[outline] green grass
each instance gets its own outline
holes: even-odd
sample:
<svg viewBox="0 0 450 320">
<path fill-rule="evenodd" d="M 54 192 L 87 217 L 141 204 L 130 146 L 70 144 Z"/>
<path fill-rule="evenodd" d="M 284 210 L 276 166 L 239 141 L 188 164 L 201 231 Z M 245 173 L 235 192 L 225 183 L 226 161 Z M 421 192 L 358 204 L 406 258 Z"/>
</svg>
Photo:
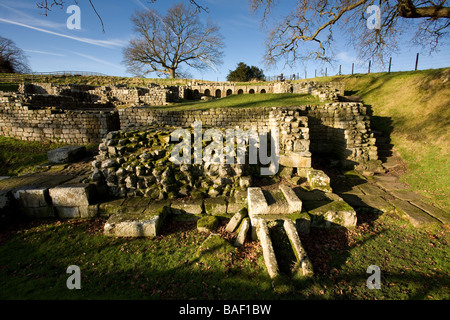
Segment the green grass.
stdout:
<svg viewBox="0 0 450 320">
<path fill-rule="evenodd" d="M 287 93 L 283 94 L 275 94 L 233 95 L 223 98 L 210 101 L 186 101 L 170 104 L 172 105 L 161 107 L 162 106 L 148 107 L 151 109 L 159 109 L 175 111 L 190 110 L 204 110 L 216 108 L 247 108 L 270 107 L 296 106 L 313 104 L 317 105 L 326 103 L 321 101 L 317 98 L 306 94 L 296 94 Z"/>
<path fill-rule="evenodd" d="M 419 192 L 426 197 L 427 201 L 450 212 L 450 162 L 449 158 L 450 152 L 450 84 L 450 68 L 410 72 L 382 73 L 363 75 L 332 77 L 336 80 L 344 81 L 347 93 L 361 96 L 365 104 L 371 106 L 374 115 L 372 124 L 372 128 L 389 133 L 395 151 L 398 151 L 402 158 L 408 165 L 408 173 L 402 177 L 403 181 L 409 184 L 412 190 Z"/>
<path fill-rule="evenodd" d="M 7 137 L 0 136 L 0 175 L 7 176 L 14 176 L 33 171 L 37 164 L 38 165 L 47 162 L 47 152 L 62 146 L 62 144 L 55 144 L 36 142 L 29 142 Z"/>
<path fill-rule="evenodd" d="M 60 221 L 43 221 L 23 225 L 0 244 L 0 299 L 239 299 L 449 299 L 449 262 L 448 229 L 416 229 L 404 221 L 390 215 L 384 215 L 374 221 L 363 223 L 352 231 L 312 229 L 311 234 L 301 238 L 315 270 L 314 278 L 307 280 L 291 279 L 286 275 L 277 280 L 274 288 L 265 268 L 259 243 L 248 242 L 244 248 L 218 252 L 216 262 L 214 258 L 215 252 L 209 251 L 209 259 L 202 259 L 197 254 L 199 247 L 209 235 L 197 232 L 194 223 L 169 221 L 163 226 L 162 235 L 154 239 L 136 239 L 107 237 L 101 232 L 105 219 Z M 381 267 L 381 290 L 370 290 L 365 286 L 368 275 L 365 270 L 372 264 Z M 69 265 L 78 265 L 81 270 L 81 290 L 68 290 L 65 283 L 70 275 L 65 272 Z"/>
</svg>

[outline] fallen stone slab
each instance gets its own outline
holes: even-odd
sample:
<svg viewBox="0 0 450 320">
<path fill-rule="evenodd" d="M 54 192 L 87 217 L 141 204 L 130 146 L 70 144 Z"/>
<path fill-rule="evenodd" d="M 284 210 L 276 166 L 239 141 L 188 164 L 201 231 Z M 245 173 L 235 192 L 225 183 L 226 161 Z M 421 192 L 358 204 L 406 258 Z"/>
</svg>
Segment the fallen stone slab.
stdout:
<svg viewBox="0 0 450 320">
<path fill-rule="evenodd" d="M 364 196 L 360 196 L 360 198 L 362 202 L 364 207 L 371 209 L 375 209 L 380 211 L 384 213 L 389 213 L 394 212 L 394 206 L 390 204 L 390 203 L 379 196 L 373 195 L 362 195 Z"/>
<path fill-rule="evenodd" d="M 234 246 L 239 247 L 244 245 L 247 235 L 248 231 L 250 228 L 250 219 L 248 218 L 244 218 L 240 226 L 238 231 L 238 235 L 235 241 Z"/>
<path fill-rule="evenodd" d="M 331 227 L 340 226 L 348 228 L 356 226 L 357 218 L 355 210 L 348 204 L 342 200 L 340 201 L 321 201 L 305 202 L 305 208 L 308 212 L 311 217 L 311 226 L 327 228 Z"/>
<path fill-rule="evenodd" d="M 450 214 L 436 207 L 419 200 L 415 200 L 411 202 L 414 206 L 415 206 L 421 209 L 432 216 L 440 221 L 445 224 L 450 224 Z"/>
<path fill-rule="evenodd" d="M 98 215 L 98 205 L 89 205 L 87 206 L 68 207 L 64 207 L 58 206 L 59 207 L 54 207 L 54 209 L 59 217 L 63 219 L 85 218 L 92 218 Z"/>
<path fill-rule="evenodd" d="M 248 213 L 247 209 L 243 208 L 245 209 L 241 209 L 238 213 L 234 214 L 232 218 L 229 221 L 226 227 L 226 231 L 232 233 L 230 232 L 234 232 L 244 218 L 247 217 Z"/>
<path fill-rule="evenodd" d="M 204 216 L 197 221 L 197 230 L 200 232 L 208 233 L 216 230 L 219 224 L 219 220 L 214 216 Z"/>
<path fill-rule="evenodd" d="M 171 202 L 171 212 L 174 214 L 184 214 L 199 215 L 203 213 L 203 200 L 201 199 L 193 199 L 189 200 L 175 200 Z"/>
<path fill-rule="evenodd" d="M 397 198 L 408 201 L 419 201 L 423 199 L 423 196 L 420 195 L 412 191 L 406 190 L 393 190 L 392 189 L 391 194 Z"/>
<path fill-rule="evenodd" d="M 221 216 L 226 217 L 227 215 L 227 202 L 225 197 L 216 197 L 214 198 L 208 198 L 204 199 L 204 206 L 206 214 L 217 216 Z"/>
<path fill-rule="evenodd" d="M 384 189 L 388 191 L 399 190 L 403 190 L 411 188 L 405 183 L 388 181 L 377 180 L 376 183 L 378 185 Z"/>
<path fill-rule="evenodd" d="M 48 159 L 50 162 L 60 164 L 73 162 L 81 159 L 86 156 L 86 148 L 83 146 L 66 146 L 54 150 L 48 151 L 47 154 Z"/>
<path fill-rule="evenodd" d="M 279 275 L 279 270 L 278 265 L 270 236 L 269 230 L 266 222 L 262 219 L 257 219 L 256 223 L 257 225 L 257 236 L 260 241 L 263 253 L 264 260 L 269 276 L 273 279 Z"/>
<path fill-rule="evenodd" d="M 378 187 L 372 184 L 368 183 L 366 183 L 356 186 L 366 195 L 386 196 L 386 192 Z"/>
<path fill-rule="evenodd" d="M 120 237 L 148 237 L 152 238 L 157 236 L 160 228 L 165 218 L 170 212 L 169 207 L 165 207 L 155 212 L 149 212 L 145 214 L 125 214 L 121 213 L 112 215 L 105 224 L 104 229 L 104 235 Z"/>
<path fill-rule="evenodd" d="M 124 203 L 125 199 L 115 199 L 117 200 L 113 200 L 105 202 L 99 204 L 98 209 L 98 214 L 101 216 L 105 217 L 109 217 L 114 214 L 121 213 L 123 210 L 122 204 Z"/>
<path fill-rule="evenodd" d="M 398 215 L 403 218 L 407 220 L 415 227 L 422 227 L 430 224 L 441 223 L 441 222 L 422 210 L 406 201 L 397 199 L 389 201 L 395 208 Z"/>
<path fill-rule="evenodd" d="M 92 192 L 92 186 L 88 184 L 79 184 L 77 185 L 63 185 L 53 188 L 49 189 L 49 194 L 51 198 L 52 202 L 55 207 L 70 207 L 87 206 L 90 204 L 90 200 Z"/>
<path fill-rule="evenodd" d="M 313 275 L 313 268 L 310 260 L 305 250 L 302 245 L 295 225 L 292 220 L 287 219 L 286 221 L 285 219 L 283 225 L 290 242 L 293 250 L 297 260 L 296 272 L 301 276 L 305 277 L 309 277 Z"/>
</svg>

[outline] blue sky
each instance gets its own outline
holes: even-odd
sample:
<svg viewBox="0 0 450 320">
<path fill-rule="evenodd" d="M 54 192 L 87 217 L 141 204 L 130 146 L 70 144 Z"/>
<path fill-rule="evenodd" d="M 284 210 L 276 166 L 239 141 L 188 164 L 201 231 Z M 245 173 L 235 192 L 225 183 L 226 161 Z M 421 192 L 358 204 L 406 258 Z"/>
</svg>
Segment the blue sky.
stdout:
<svg viewBox="0 0 450 320">
<path fill-rule="evenodd" d="M 178 1 L 166 0 L 159 0 L 152 4 L 145 0 L 127 0 L 117 1 L 93 0 L 96 7 L 104 22 L 105 34 L 102 31 L 100 22 L 90 6 L 87 0 L 78 0 L 81 11 L 81 30 L 68 30 L 66 22 L 70 15 L 66 11 L 55 8 L 46 16 L 42 15 L 43 11 L 36 8 L 37 0 L 0 0 L 0 35 L 14 41 L 28 56 L 31 69 L 36 72 L 63 71 L 88 71 L 117 76 L 130 76 L 122 62 L 122 49 L 134 35 L 130 17 L 135 10 L 145 10 L 144 6 L 154 8 L 164 15 L 167 9 Z M 269 70 L 263 65 L 264 43 L 267 31 L 261 28 L 260 16 L 251 15 L 247 1 L 239 0 L 196 0 L 201 4 L 209 8 L 209 13 L 202 13 L 202 19 L 210 19 L 218 25 L 225 41 L 224 56 L 224 63 L 214 70 L 200 72 L 188 69 L 193 78 L 217 81 L 225 81 L 227 73 L 236 67 L 237 63 L 242 61 L 249 65 L 261 67 L 267 75 L 299 73 L 303 78 L 306 70 L 308 77 L 314 76 L 315 70 L 320 74 L 323 67 L 312 62 L 300 64 L 291 70 L 280 65 Z M 352 48 L 345 47 L 345 42 L 338 39 L 336 51 L 336 63 L 327 66 L 328 74 L 336 74 L 341 63 L 343 73 L 350 73 L 352 61 L 356 63 L 356 54 Z M 450 47 L 446 46 L 431 56 L 426 52 L 420 54 L 419 69 L 450 67 Z M 414 68 L 416 53 L 421 50 L 404 46 L 399 55 L 393 56 L 392 71 L 409 70 Z M 297 1 L 285 0 L 280 3 L 277 11 L 281 14 L 290 12 Z M 355 72 L 364 72 L 368 67 L 355 65 Z M 72 0 L 65 0 L 66 5 L 74 4 Z"/>
</svg>

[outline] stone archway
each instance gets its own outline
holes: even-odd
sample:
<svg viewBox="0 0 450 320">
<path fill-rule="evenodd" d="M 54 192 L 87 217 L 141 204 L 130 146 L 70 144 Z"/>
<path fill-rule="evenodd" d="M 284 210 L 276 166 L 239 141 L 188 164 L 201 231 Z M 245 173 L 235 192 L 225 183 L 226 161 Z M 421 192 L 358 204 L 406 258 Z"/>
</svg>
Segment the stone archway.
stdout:
<svg viewBox="0 0 450 320">
<path fill-rule="evenodd" d="M 226 96 L 229 96 L 233 94 L 233 93 L 232 89 L 228 89 L 226 92 Z"/>
<path fill-rule="evenodd" d="M 211 94 L 209 89 L 207 89 L 204 91 L 204 95 L 206 96 L 210 96 Z"/>
<path fill-rule="evenodd" d="M 255 90 L 254 89 L 250 89 L 249 92 L 249 94 L 255 94 Z"/>
<path fill-rule="evenodd" d="M 238 95 L 241 94 L 243 94 L 244 93 L 242 89 L 239 89 L 238 91 Z"/>
<path fill-rule="evenodd" d="M 261 94 L 265 94 L 266 92 L 265 88 L 264 90 L 263 88 L 260 92 Z"/>
<path fill-rule="evenodd" d="M 222 93 L 220 89 L 217 89 L 215 92 L 215 97 L 217 98 L 221 98 L 222 97 Z"/>
</svg>

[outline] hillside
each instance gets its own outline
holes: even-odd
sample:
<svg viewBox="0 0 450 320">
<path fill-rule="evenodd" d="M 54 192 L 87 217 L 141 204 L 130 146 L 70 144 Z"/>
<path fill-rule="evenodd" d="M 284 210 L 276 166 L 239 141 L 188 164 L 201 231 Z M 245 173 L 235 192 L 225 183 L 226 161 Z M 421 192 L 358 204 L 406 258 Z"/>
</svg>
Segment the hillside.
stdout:
<svg viewBox="0 0 450 320">
<path fill-rule="evenodd" d="M 393 150 L 399 153 L 407 165 L 407 172 L 402 176 L 403 181 L 409 184 L 412 190 L 419 192 L 431 202 L 445 210 L 450 211 L 450 164 L 449 160 L 450 136 L 450 68 L 410 72 L 382 73 L 375 74 L 331 77 L 330 79 L 344 81 L 346 90 L 346 94 L 360 96 L 365 104 L 371 106 L 373 112 L 372 129 L 379 130 L 390 135 Z"/>
</svg>

